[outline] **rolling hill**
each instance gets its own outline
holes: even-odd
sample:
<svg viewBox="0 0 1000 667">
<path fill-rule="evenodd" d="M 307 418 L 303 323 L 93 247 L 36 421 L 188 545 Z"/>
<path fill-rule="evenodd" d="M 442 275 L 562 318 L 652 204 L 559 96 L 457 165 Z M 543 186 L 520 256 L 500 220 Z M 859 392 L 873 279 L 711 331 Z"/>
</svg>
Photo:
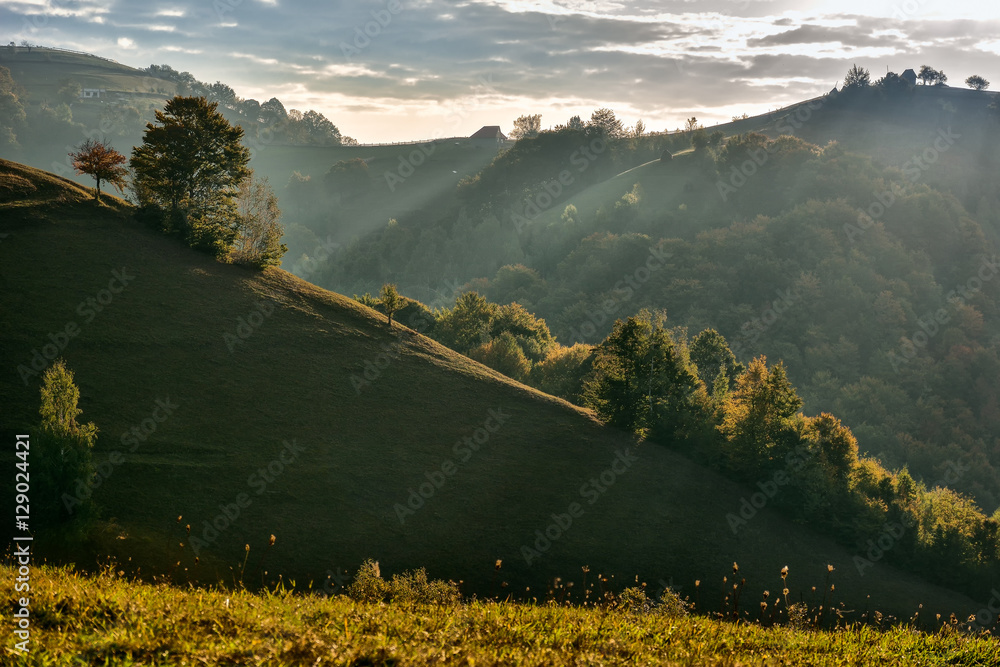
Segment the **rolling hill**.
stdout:
<svg viewBox="0 0 1000 667">
<path fill-rule="evenodd" d="M 391 327 L 374 311 L 275 268 L 260 273 L 218 263 L 134 221 L 127 205 L 112 198 L 97 206 L 86 189 L 68 180 L 8 161 L 0 161 L 0 335 L 6 361 L 0 373 L 4 442 L 37 422 L 39 380 L 31 365 L 61 355 L 77 376 L 84 418 L 101 428 L 95 457 L 106 475 L 94 495 L 104 513 L 99 529 L 84 546 L 64 542 L 60 533 L 39 525 L 35 554 L 88 566 L 107 554 L 144 572 L 209 583 L 232 577 L 251 545 L 251 570 L 304 582 L 337 579 L 371 556 L 389 573 L 426 565 L 432 577 L 462 580 L 463 592 L 490 593 L 496 558 L 503 561 L 501 576 L 514 594 L 531 596 L 554 577 L 575 578 L 583 565 L 627 585 L 635 576 L 654 587 L 672 585 L 684 594 L 722 597 L 722 579 L 737 561 L 751 597 L 780 585 L 779 568 L 789 565 L 791 598 L 815 596 L 833 564 L 837 598 L 858 615 L 867 604 L 906 618 L 918 608 L 969 615 L 982 605 L 881 564 L 859 576 L 850 551 L 765 507 L 734 535 L 727 519 L 761 488 L 742 487 L 666 449 L 641 443 L 599 424 L 588 411 L 518 384 L 396 323 Z"/>
</svg>

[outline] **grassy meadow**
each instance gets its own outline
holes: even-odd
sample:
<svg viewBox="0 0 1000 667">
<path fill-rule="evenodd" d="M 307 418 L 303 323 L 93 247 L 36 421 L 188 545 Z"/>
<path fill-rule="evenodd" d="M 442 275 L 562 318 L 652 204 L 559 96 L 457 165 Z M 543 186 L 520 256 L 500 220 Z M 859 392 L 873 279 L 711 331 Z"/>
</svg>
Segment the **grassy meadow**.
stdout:
<svg viewBox="0 0 1000 667">
<path fill-rule="evenodd" d="M 585 607 L 566 606 L 554 600 L 535 604 L 476 600 L 438 604 L 418 602 L 362 602 L 344 596 L 294 595 L 279 586 L 261 593 L 213 588 L 182 588 L 134 581 L 109 566 L 96 575 L 84 575 L 72 569 L 47 566 L 32 573 L 33 640 L 29 654 L 14 653 L 12 639 L 5 640 L 3 665 L 266 665 L 272 667 L 307 665 L 678 665 L 754 666 L 759 665 L 871 666 L 994 665 L 1000 660 L 1000 644 L 996 639 L 970 636 L 952 628 L 946 619 L 926 621 L 929 631 L 918 631 L 917 623 L 882 629 L 878 623 L 835 626 L 800 617 L 793 625 L 735 622 L 684 614 L 675 607 L 629 605 L 623 598 Z M 5 589 L 2 602 L 10 608 L 14 595 Z M 0 567 L 4 580 L 15 576 L 12 568 Z"/>
</svg>

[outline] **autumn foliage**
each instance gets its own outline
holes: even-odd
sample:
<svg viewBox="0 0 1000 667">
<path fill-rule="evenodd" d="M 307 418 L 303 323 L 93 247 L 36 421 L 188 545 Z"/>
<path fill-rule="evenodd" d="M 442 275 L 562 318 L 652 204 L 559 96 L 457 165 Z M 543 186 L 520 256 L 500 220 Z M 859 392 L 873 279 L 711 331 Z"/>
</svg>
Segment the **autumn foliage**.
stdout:
<svg viewBox="0 0 1000 667">
<path fill-rule="evenodd" d="M 77 151 L 69 154 L 73 161 L 73 166 L 78 174 L 86 174 L 92 176 L 96 181 L 95 199 L 100 202 L 100 192 L 101 182 L 105 181 L 116 187 L 121 192 L 125 192 L 127 169 L 125 165 L 127 158 L 104 141 L 100 141 L 93 139 L 86 139 Z"/>
</svg>

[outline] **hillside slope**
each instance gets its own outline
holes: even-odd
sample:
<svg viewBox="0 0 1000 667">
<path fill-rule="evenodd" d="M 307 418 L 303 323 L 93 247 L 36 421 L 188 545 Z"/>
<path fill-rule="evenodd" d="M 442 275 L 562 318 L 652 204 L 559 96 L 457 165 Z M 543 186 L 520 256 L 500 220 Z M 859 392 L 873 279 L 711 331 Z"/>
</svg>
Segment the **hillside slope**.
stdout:
<svg viewBox="0 0 1000 667">
<path fill-rule="evenodd" d="M 719 595 L 721 578 L 737 560 L 751 596 L 780 584 L 778 569 L 789 564 L 793 599 L 823 585 L 827 563 L 835 565 L 836 595 L 861 613 L 868 593 L 874 606 L 908 616 L 918 607 L 970 614 L 982 605 L 877 564 L 861 578 L 852 563 L 854 554 L 764 508 L 735 536 L 726 521 L 756 489 L 743 488 L 663 448 L 638 444 L 598 424 L 587 411 L 522 386 L 397 324 L 391 329 L 375 312 L 277 269 L 257 273 L 215 262 L 131 220 L 125 204 L 94 205 L 83 188 L 20 165 L 0 160 L 0 343 L 7 359 L 0 372 L 4 441 L 36 422 L 39 379 L 18 369 L 31 366 L 34 354 L 65 357 L 81 389 L 83 416 L 101 428 L 95 458 L 107 464 L 116 450 L 122 457 L 94 495 L 104 510 L 105 530 L 87 555 L 42 538 L 35 553 L 87 563 L 108 552 L 151 573 L 171 571 L 176 562 L 195 580 L 229 579 L 250 545 L 258 569 L 306 580 L 354 569 L 366 557 L 379 559 L 386 573 L 425 565 L 432 576 L 464 580 L 463 591 L 490 592 L 495 559 L 503 559 L 502 578 L 516 595 L 556 577 L 576 577 L 583 565 L 626 582 L 636 575 L 654 587 L 671 583 L 693 597 L 697 578 L 706 597 Z M 412 514 L 398 511 L 419 488 L 427 496 Z M 202 541 L 196 565 L 185 525 Z M 63 335 L 71 322 L 80 329 L 76 336 Z M 537 548 L 528 564 L 522 546 Z"/>
</svg>

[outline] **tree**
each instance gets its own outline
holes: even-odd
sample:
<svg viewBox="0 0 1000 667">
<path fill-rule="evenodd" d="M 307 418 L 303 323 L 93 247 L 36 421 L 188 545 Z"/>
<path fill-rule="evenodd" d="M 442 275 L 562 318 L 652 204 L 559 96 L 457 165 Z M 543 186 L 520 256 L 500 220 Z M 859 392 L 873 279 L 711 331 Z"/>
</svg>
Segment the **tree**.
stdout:
<svg viewBox="0 0 1000 667">
<path fill-rule="evenodd" d="M 285 187 L 285 191 L 288 199 L 292 201 L 299 213 L 303 211 L 311 208 L 314 191 L 311 175 L 304 175 L 300 172 L 296 170 L 291 175 Z"/>
<path fill-rule="evenodd" d="M 700 151 L 708 146 L 710 142 L 710 137 L 703 127 L 699 127 L 691 136 L 691 144 L 695 149 Z"/>
<path fill-rule="evenodd" d="M 977 91 L 982 91 L 990 87 L 990 82 L 981 76 L 977 75 L 970 75 L 965 81 L 966 85 Z"/>
<path fill-rule="evenodd" d="M 338 128 L 321 113 L 311 110 L 302 114 L 301 122 L 311 143 L 322 145 L 337 145 L 341 144 L 341 134 Z"/>
<path fill-rule="evenodd" d="M 734 385 L 736 379 L 745 369 L 742 363 L 738 362 L 735 356 L 730 349 L 726 340 L 720 333 L 713 329 L 708 329 L 703 331 L 694 338 L 690 346 L 690 358 L 697 368 L 700 379 L 705 383 L 707 387 L 712 387 L 720 375 L 728 386 Z"/>
<path fill-rule="evenodd" d="M 528 359 L 534 362 L 540 361 L 545 358 L 555 342 L 545 321 L 534 316 L 518 303 L 514 303 L 500 306 L 496 309 L 490 323 L 489 334 L 493 339 L 497 338 L 505 333 L 509 333 L 516 341 Z"/>
<path fill-rule="evenodd" d="M 690 371 L 679 345 L 663 326 L 663 317 L 643 310 L 638 315 L 615 322 L 612 332 L 592 353 L 593 368 L 584 385 L 583 396 L 585 404 L 594 409 L 600 419 L 609 425 L 635 432 L 644 432 L 654 428 L 665 439 L 671 438 L 687 420 L 686 416 L 690 411 L 690 400 L 699 382 Z"/>
<path fill-rule="evenodd" d="M 272 97 L 271 99 L 261 104 L 260 109 L 261 120 L 266 124 L 283 121 L 288 118 L 288 114 L 283 104 L 276 97 Z"/>
<path fill-rule="evenodd" d="M 127 183 L 126 178 L 128 171 L 126 166 L 127 158 L 104 140 L 87 139 L 82 143 L 77 151 L 69 154 L 72 159 L 72 164 L 77 174 L 84 174 L 92 176 L 96 180 L 95 200 L 100 202 L 101 180 L 106 181 L 123 193 Z"/>
<path fill-rule="evenodd" d="M 13 145 L 17 143 L 17 132 L 21 127 L 26 119 L 26 115 L 21 101 L 24 96 L 24 91 L 11 75 L 10 70 L 4 66 L 0 66 L 0 145 L 8 144 Z"/>
<path fill-rule="evenodd" d="M 222 257 L 228 254 L 237 235 L 239 222 L 234 199 L 239 185 L 249 174 L 250 151 L 242 145 L 243 129 L 232 126 L 218 110 L 217 103 L 209 103 L 205 98 L 177 96 L 167 102 L 163 111 L 155 111 L 157 125 L 148 122 L 141 146 L 133 149 L 131 162 L 136 190 L 143 193 L 140 205 L 156 207 L 168 213 L 164 229 L 183 234 L 189 244 Z"/>
<path fill-rule="evenodd" d="M 870 84 L 870 72 L 865 68 L 860 67 L 855 64 L 848 72 L 844 79 L 843 86 L 843 90 L 859 90 L 868 88 Z"/>
<path fill-rule="evenodd" d="M 646 128 L 644 123 L 640 118 L 636 123 L 632 131 L 633 137 L 637 138 L 641 137 L 645 134 Z"/>
<path fill-rule="evenodd" d="M 82 90 L 82 86 L 79 82 L 69 79 L 62 79 L 59 83 L 60 86 L 57 93 L 57 98 L 60 103 L 72 104 L 79 101 Z"/>
<path fill-rule="evenodd" d="M 911 86 L 909 82 L 904 79 L 898 74 L 894 72 L 887 72 L 886 75 L 878 79 L 874 84 L 876 88 L 881 90 L 888 95 L 894 95 L 908 92 Z"/>
<path fill-rule="evenodd" d="M 469 352 L 469 357 L 515 380 L 522 382 L 526 380 L 531 369 L 531 363 L 527 358 L 518 342 L 512 334 L 504 331 L 501 335 Z"/>
<path fill-rule="evenodd" d="M 468 292 L 457 297 L 454 308 L 441 310 L 436 328 L 437 339 L 443 344 L 463 354 L 489 340 L 489 330 L 498 309 L 497 305 L 488 301 L 476 292 Z"/>
<path fill-rule="evenodd" d="M 702 129 L 703 126 L 699 124 L 698 119 L 694 116 L 686 120 L 685 127 L 685 132 L 693 132 L 699 129 Z"/>
<path fill-rule="evenodd" d="M 43 374 L 40 409 L 41 427 L 37 444 L 32 450 L 33 470 L 38 470 L 37 503 L 43 511 L 39 513 L 44 520 L 64 519 L 79 505 L 88 506 L 85 498 L 89 498 L 89 484 L 93 476 L 92 451 L 99 430 L 93 423 L 81 424 L 76 420 L 82 411 L 78 408 L 79 390 L 74 382 L 74 375 L 66 366 L 64 360 L 58 358 Z M 86 495 L 77 491 L 82 488 L 87 490 Z"/>
<path fill-rule="evenodd" d="M 585 124 L 579 115 L 573 115 L 568 121 L 566 125 L 567 129 L 574 130 L 582 130 L 585 128 Z"/>
<path fill-rule="evenodd" d="M 342 160 L 333 165 L 324 177 L 324 183 L 331 194 L 339 195 L 342 200 L 363 198 L 371 188 L 371 180 L 367 163 L 361 158 L 354 158 L 349 160 Z"/>
<path fill-rule="evenodd" d="M 258 180 L 251 169 L 250 176 L 241 182 L 236 197 L 239 229 L 230 257 L 233 262 L 253 266 L 257 268 L 280 265 L 282 257 L 288 248 L 281 241 L 284 231 L 280 221 L 281 212 L 278 206 L 278 200 L 266 177 Z"/>
<path fill-rule="evenodd" d="M 229 86 L 219 81 L 209 86 L 207 97 L 211 102 L 215 102 L 226 108 L 235 110 L 238 105 L 238 98 L 234 90 Z"/>
<path fill-rule="evenodd" d="M 916 77 L 925 85 L 938 84 L 942 85 L 947 81 L 947 77 L 944 73 L 933 68 L 927 65 L 922 65 Z"/>
<path fill-rule="evenodd" d="M 598 128 L 606 137 L 614 139 L 625 137 L 625 131 L 621 122 L 610 108 L 600 108 L 593 112 L 588 126 Z"/>
<path fill-rule="evenodd" d="M 250 121 L 255 123 L 261 121 L 261 105 L 256 99 L 244 99 L 239 105 L 239 110 L 240 114 Z"/>
<path fill-rule="evenodd" d="M 395 285 L 386 283 L 382 287 L 379 302 L 382 308 L 387 313 L 387 323 L 391 326 L 393 314 L 404 306 L 403 299 L 398 293 Z"/>
<path fill-rule="evenodd" d="M 784 366 L 780 363 L 768 370 L 765 357 L 761 356 L 751 361 L 746 371 L 737 378 L 736 387 L 724 409 L 723 423 L 718 427 L 727 442 L 726 453 L 730 469 L 752 480 L 767 470 L 782 465 L 785 457 L 793 449 L 798 438 L 792 418 L 803 404 L 788 380 Z"/>
<path fill-rule="evenodd" d="M 514 129 L 510 132 L 510 137 L 516 140 L 524 138 L 533 138 L 539 134 L 541 127 L 541 114 L 534 115 L 523 115 L 517 118 L 514 122 Z"/>
</svg>

